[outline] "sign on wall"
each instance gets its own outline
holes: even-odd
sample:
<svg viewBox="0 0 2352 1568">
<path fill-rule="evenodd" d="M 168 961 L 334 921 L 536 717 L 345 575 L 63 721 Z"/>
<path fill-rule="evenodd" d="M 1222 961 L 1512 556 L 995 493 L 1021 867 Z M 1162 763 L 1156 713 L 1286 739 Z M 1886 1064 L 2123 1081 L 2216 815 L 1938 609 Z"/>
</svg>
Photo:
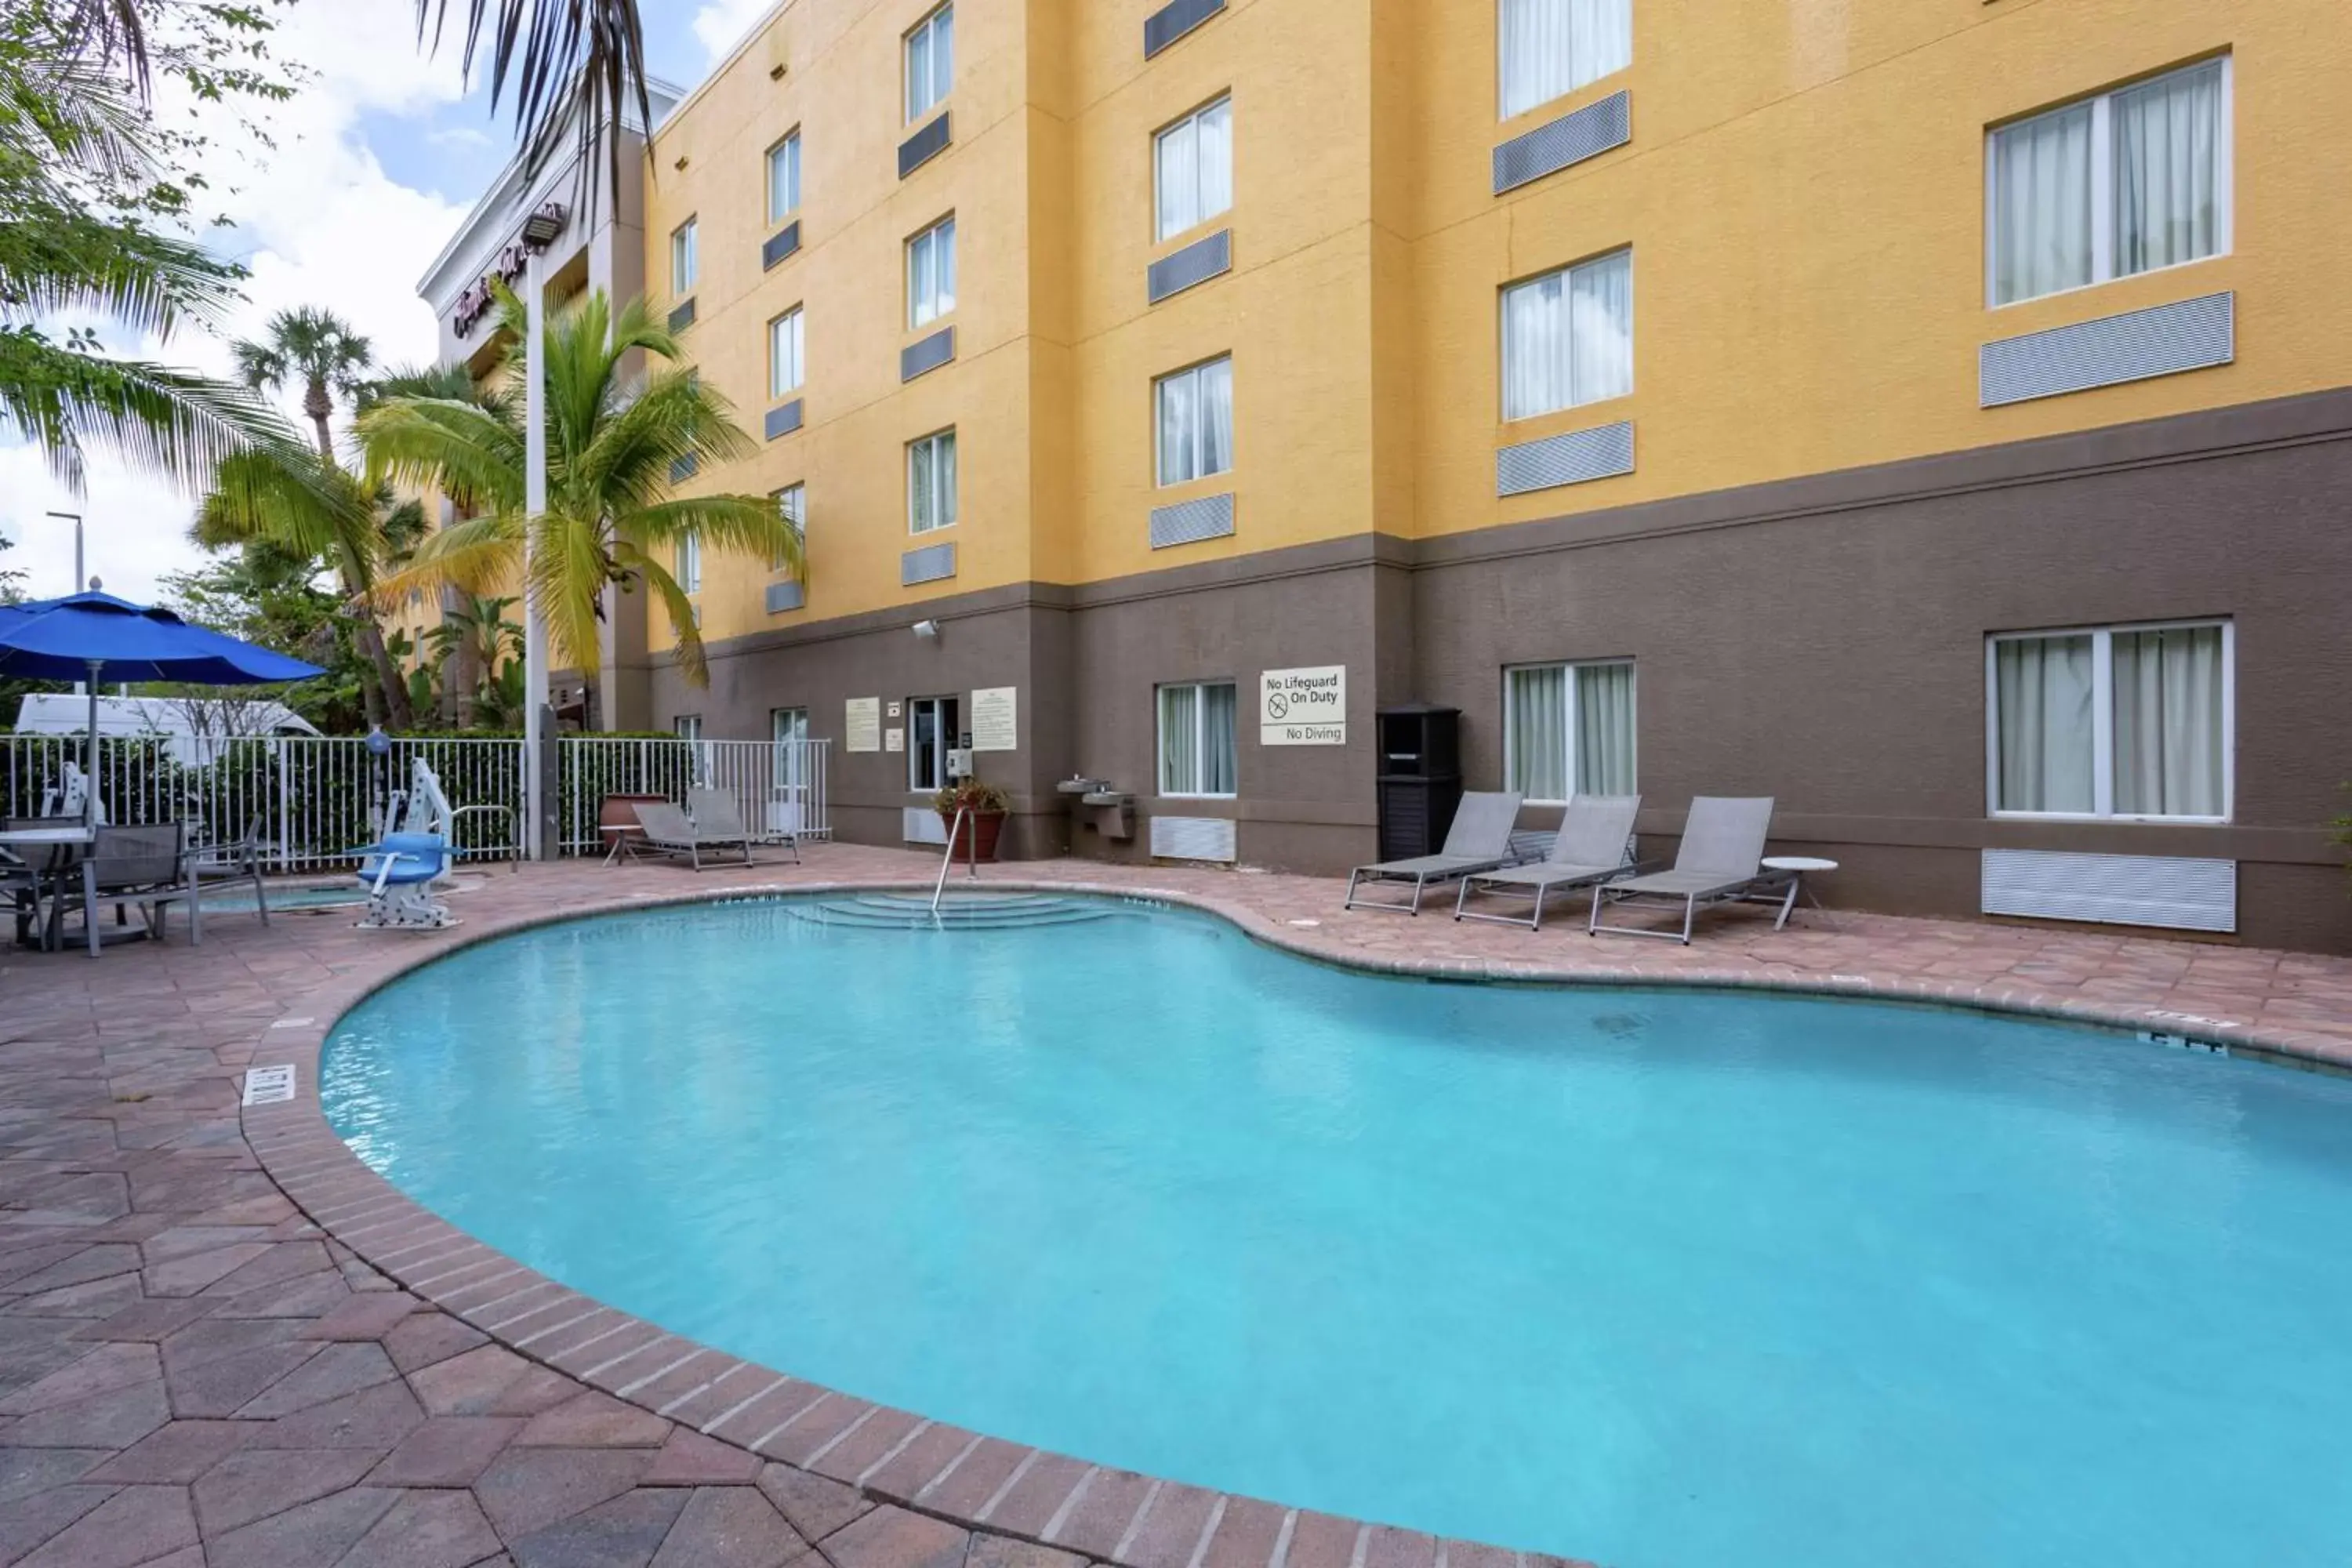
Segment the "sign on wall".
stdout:
<svg viewBox="0 0 2352 1568">
<path fill-rule="evenodd" d="M 1344 665 L 1262 671 L 1261 680 L 1261 745 L 1344 745 L 1346 742 L 1346 674 Z"/>
<path fill-rule="evenodd" d="M 906 730 L 900 726 L 892 726 L 885 731 L 885 751 L 895 753 L 904 752 Z"/>
<path fill-rule="evenodd" d="M 1017 750 L 1017 687 L 975 689 L 971 694 L 971 727 L 966 743 L 974 752 L 1012 752 Z"/>
<path fill-rule="evenodd" d="M 853 752 L 874 752 L 881 750 L 880 720 L 881 699 L 877 698 L 848 699 L 845 703 L 845 750 Z"/>
</svg>

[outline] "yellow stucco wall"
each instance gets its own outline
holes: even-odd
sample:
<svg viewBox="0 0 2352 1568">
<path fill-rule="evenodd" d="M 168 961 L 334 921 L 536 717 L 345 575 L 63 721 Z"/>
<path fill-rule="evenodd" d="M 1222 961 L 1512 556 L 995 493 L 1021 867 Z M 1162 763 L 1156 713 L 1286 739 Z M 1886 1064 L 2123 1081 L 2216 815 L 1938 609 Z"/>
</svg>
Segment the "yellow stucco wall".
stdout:
<svg viewBox="0 0 2352 1568">
<path fill-rule="evenodd" d="M 1441 534 L 2352 384 L 2352 296 L 2333 280 L 2352 228 L 2336 174 L 2351 118 L 2352 21 L 2336 0 L 1635 0 L 1633 67 L 1513 121 L 1497 122 L 1494 0 L 1243 0 L 1150 63 L 1139 45 L 1153 0 L 959 0 L 951 150 L 901 183 L 900 37 L 929 9 L 924 0 L 792 0 L 669 120 L 652 142 L 647 271 L 665 307 L 669 231 L 698 216 L 702 269 L 688 352 L 756 435 L 766 404 L 765 323 L 794 302 L 806 306 L 806 428 L 693 484 L 759 493 L 806 482 L 812 581 L 805 611 L 767 616 L 765 563 L 705 560 L 702 631 L 712 639 L 1024 581 L 1080 582 L 1364 531 Z M 2234 247 L 2217 259 L 1999 310 L 1984 304 L 1984 132 L 1989 124 L 2224 49 L 2234 57 Z M 1635 389 L 1629 397 L 1507 425 L 1500 417 L 1496 290 L 1508 281 L 1630 244 L 1634 253 Z M 1977 407 L 1977 350 L 1992 339 L 2228 289 L 2238 291 L 2238 360 L 2229 367 L 1990 411 Z M 1234 211 L 1232 276 L 1147 309 L 1144 268 L 1173 247 L 1152 238 L 1151 132 L 1222 92 L 1234 100 Z M 1223 352 L 1234 358 L 1234 471 L 1166 491 L 1152 483 L 1152 377 Z M 958 362 L 902 387 L 904 238 L 950 210 L 959 226 Z M 1499 199 L 1488 188 L 1496 142 L 1621 87 L 1633 94 L 1633 143 Z M 1636 422 L 1638 468 L 1630 476 L 1500 500 L 1492 492 L 1497 446 L 1626 417 Z M 950 423 L 959 429 L 960 524 L 919 540 L 907 534 L 903 443 Z M 764 151 L 794 124 L 803 128 L 803 252 L 769 272 L 759 268 Z M 1144 531 L 1150 506 L 1229 488 L 1238 498 L 1235 538 L 1152 552 Z M 912 591 L 898 585 L 900 552 L 935 539 L 959 545 L 958 575 Z"/>
</svg>

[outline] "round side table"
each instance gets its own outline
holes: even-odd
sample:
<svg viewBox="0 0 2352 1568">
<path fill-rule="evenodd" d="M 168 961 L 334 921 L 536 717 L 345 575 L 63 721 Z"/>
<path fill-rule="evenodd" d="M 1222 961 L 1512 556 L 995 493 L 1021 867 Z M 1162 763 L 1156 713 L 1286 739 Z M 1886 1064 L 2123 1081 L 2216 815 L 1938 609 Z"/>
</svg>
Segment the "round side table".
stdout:
<svg viewBox="0 0 2352 1568">
<path fill-rule="evenodd" d="M 1775 922 L 1775 931 L 1782 929 L 1801 893 L 1828 920 L 1827 911 L 1819 900 L 1805 884 L 1806 876 L 1832 872 L 1839 868 L 1839 862 L 1833 859 L 1801 856 L 1769 856 L 1759 862 L 1764 869 L 1788 873 L 1790 879 L 1790 887 Z"/>
</svg>

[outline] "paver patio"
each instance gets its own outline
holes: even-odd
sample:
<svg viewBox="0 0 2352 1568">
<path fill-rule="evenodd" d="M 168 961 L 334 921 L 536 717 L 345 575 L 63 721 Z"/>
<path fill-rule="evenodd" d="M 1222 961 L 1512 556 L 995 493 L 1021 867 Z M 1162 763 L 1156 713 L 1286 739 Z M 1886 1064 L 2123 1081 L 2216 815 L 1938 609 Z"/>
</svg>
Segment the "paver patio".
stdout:
<svg viewBox="0 0 2352 1568">
<path fill-rule="evenodd" d="M 1305 1568 L 1308 1563 L 1523 1568 L 1528 1559 L 1154 1481 L 978 1438 L 738 1363 L 578 1298 L 425 1216 L 362 1168 L 326 1131 L 308 1088 L 318 1041 L 339 1010 L 395 969 L 490 931 L 593 907 L 772 886 L 928 882 L 937 861 L 909 852 L 818 845 L 803 866 L 713 871 L 572 864 L 501 873 L 452 901 L 467 923 L 450 933 L 354 933 L 347 912 L 215 919 L 203 946 L 140 944 L 86 956 L 0 953 L 0 1564 L 294 1568 L 301 1564 L 830 1564 L 836 1568 Z M 1801 917 L 1783 933 L 1746 910 L 1715 920 L 1695 947 L 1590 940 L 1568 920 L 1543 932 L 1339 910 L 1339 883 L 1301 878 L 1062 862 L 989 869 L 982 884 L 1087 885 L 1205 902 L 1264 938 L 1335 960 L 1458 974 L 1729 982 L 1947 997 L 2122 1022 L 2352 1067 L 2352 961 L 2113 935 L 1841 914 Z M 239 1113 L 238 1074 L 255 1059 L 301 1065 L 296 1103 Z"/>
</svg>

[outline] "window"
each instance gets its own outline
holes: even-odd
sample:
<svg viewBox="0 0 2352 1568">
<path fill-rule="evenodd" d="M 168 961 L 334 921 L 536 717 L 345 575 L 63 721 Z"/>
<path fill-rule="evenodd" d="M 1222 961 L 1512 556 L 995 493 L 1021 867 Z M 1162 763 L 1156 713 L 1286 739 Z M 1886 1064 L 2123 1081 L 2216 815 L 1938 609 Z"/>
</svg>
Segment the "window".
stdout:
<svg viewBox="0 0 2352 1568">
<path fill-rule="evenodd" d="M 905 41 L 907 100 L 906 120 L 910 124 L 947 97 L 952 81 L 952 5 L 941 5 L 908 35 Z"/>
<path fill-rule="evenodd" d="M 912 698 L 908 704 L 907 748 L 909 791 L 935 791 L 948 784 L 946 752 L 958 743 L 960 701 L 956 697 Z"/>
<path fill-rule="evenodd" d="M 1498 0 L 1498 69 L 1502 118 L 1507 120 L 1630 65 L 1632 47 L 1632 0 Z"/>
<path fill-rule="evenodd" d="M 696 287 L 698 277 L 698 220 L 690 216 L 672 233 L 671 239 L 671 290 L 674 295 L 685 295 Z"/>
<path fill-rule="evenodd" d="M 1165 487 L 1228 471 L 1233 466 L 1232 367 L 1229 355 L 1158 379 L 1155 383 L 1158 483 Z"/>
<path fill-rule="evenodd" d="M 770 225 L 781 224 L 801 205 L 801 138 L 797 129 L 769 149 L 766 157 L 766 218 Z"/>
<path fill-rule="evenodd" d="M 701 559 L 698 536 L 696 532 L 688 531 L 679 535 L 677 542 L 675 562 L 676 565 L 675 577 L 680 588 L 688 595 L 698 593 L 701 584 Z"/>
<path fill-rule="evenodd" d="M 1627 395 L 1633 390 L 1633 288 L 1631 253 L 1628 249 L 1507 287 L 1502 296 L 1504 418 L 1516 420 Z"/>
<path fill-rule="evenodd" d="M 910 532 L 921 533 L 954 525 L 957 521 L 956 441 L 954 430 L 947 430 L 908 444 L 908 504 Z"/>
<path fill-rule="evenodd" d="M 1155 139 L 1155 174 L 1157 189 L 1157 237 L 1162 241 L 1230 209 L 1232 203 L 1231 169 L 1231 99 L 1223 98 L 1160 132 Z"/>
<path fill-rule="evenodd" d="M 1636 788 L 1635 669 L 1632 661 L 1513 667 L 1505 670 L 1504 728 L 1506 785 L 1534 802 L 1561 803 L 1580 795 L 1631 795 Z"/>
<path fill-rule="evenodd" d="M 805 507 L 804 484 L 796 483 L 775 491 L 773 498 L 780 513 L 795 534 L 805 538 Z M 772 563 L 772 570 L 781 570 L 783 563 L 780 561 Z"/>
<path fill-rule="evenodd" d="M 674 731 L 678 739 L 698 743 L 702 739 L 702 718 L 698 714 L 681 714 L 674 718 Z"/>
<path fill-rule="evenodd" d="M 769 395 L 772 401 L 782 400 L 799 389 L 803 384 L 803 310 L 798 306 L 769 322 Z"/>
<path fill-rule="evenodd" d="M 1996 306 L 2218 255 L 2229 249 L 2231 221 L 2231 62 L 2225 57 L 1993 130 L 1988 136 L 1988 294 Z"/>
<path fill-rule="evenodd" d="M 2226 621 L 1995 637 L 1988 642 L 1989 790 L 1994 813 L 2226 820 L 2231 814 L 2233 710 L 2233 625 Z"/>
<path fill-rule="evenodd" d="M 1159 793 L 1163 795 L 1230 796 L 1235 794 L 1235 685 L 1231 682 L 1203 682 L 1160 686 L 1158 690 L 1159 721 Z"/>
<path fill-rule="evenodd" d="M 936 319 L 952 312 L 956 305 L 955 222 L 950 216 L 907 242 L 909 325 L 919 329 Z"/>
</svg>

